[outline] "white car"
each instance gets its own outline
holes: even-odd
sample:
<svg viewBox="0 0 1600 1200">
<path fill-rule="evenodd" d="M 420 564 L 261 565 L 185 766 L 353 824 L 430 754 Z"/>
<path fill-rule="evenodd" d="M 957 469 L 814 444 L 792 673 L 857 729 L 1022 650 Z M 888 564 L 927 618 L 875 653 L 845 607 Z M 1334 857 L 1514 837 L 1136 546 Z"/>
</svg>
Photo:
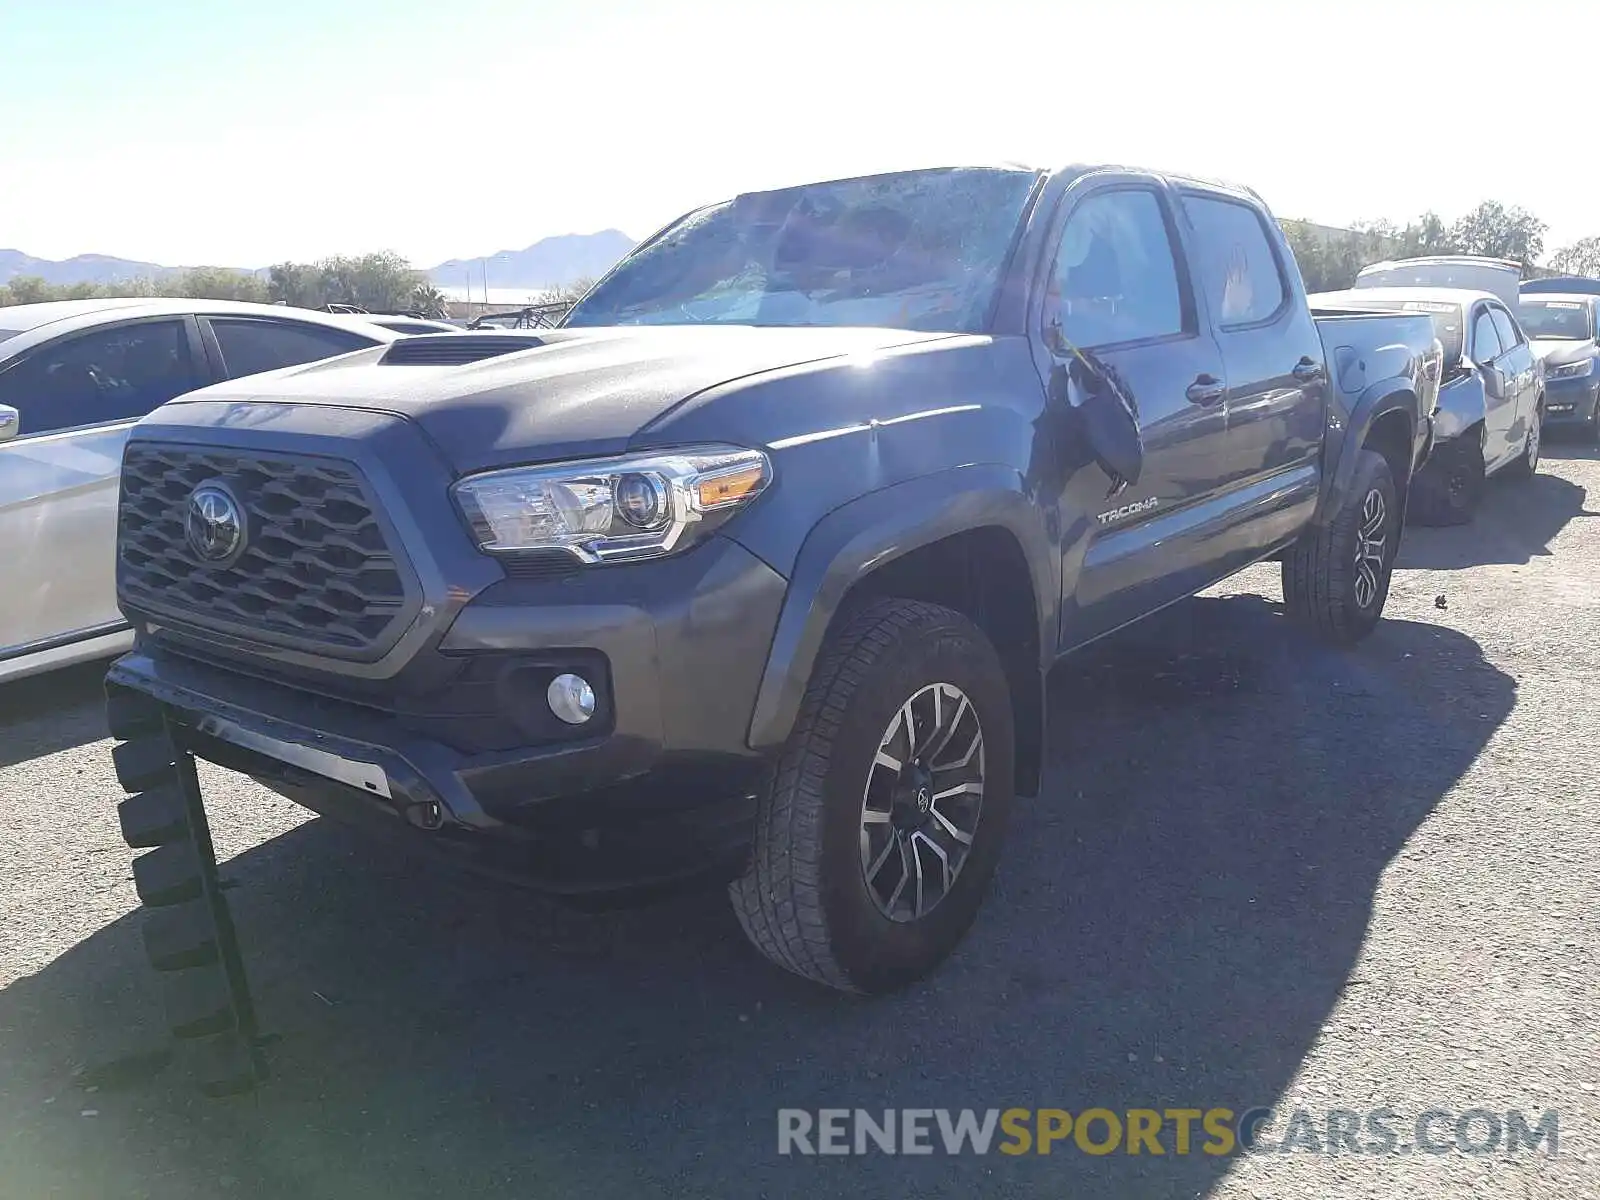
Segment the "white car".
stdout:
<svg viewBox="0 0 1600 1200">
<path fill-rule="evenodd" d="M 121 454 L 130 429 L 138 419 L 175 396 L 218 381 L 312 361 L 395 341 L 403 334 L 362 319 L 271 305 L 180 299 L 104 299 L 0 307 L 0 559 L 9 577 L 0 602 L 0 682 L 119 652 L 132 640 L 114 597 L 114 547 Z"/>
</svg>

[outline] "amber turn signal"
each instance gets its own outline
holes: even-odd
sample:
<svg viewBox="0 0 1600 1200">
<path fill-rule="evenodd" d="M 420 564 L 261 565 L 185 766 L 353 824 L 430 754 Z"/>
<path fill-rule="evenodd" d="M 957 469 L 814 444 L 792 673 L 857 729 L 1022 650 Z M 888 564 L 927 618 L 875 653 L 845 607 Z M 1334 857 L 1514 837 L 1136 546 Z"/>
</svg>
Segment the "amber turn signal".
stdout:
<svg viewBox="0 0 1600 1200">
<path fill-rule="evenodd" d="M 749 498 L 763 487 L 765 480 L 764 464 L 757 463 L 714 475 L 700 477 L 694 484 L 697 506 L 702 510 L 711 510 Z"/>
</svg>

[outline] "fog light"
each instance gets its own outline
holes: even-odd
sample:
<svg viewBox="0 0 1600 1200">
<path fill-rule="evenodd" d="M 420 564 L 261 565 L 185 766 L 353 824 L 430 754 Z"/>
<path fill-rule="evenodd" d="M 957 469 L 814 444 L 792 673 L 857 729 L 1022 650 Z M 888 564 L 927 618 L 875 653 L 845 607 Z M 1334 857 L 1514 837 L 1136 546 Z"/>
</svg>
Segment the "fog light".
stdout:
<svg viewBox="0 0 1600 1200">
<path fill-rule="evenodd" d="M 592 717 L 595 709 L 595 694 L 590 684 L 582 676 L 564 672 L 553 679 L 547 688 L 547 699 L 552 712 L 560 719 L 568 724 L 577 725 L 584 723 Z"/>
</svg>

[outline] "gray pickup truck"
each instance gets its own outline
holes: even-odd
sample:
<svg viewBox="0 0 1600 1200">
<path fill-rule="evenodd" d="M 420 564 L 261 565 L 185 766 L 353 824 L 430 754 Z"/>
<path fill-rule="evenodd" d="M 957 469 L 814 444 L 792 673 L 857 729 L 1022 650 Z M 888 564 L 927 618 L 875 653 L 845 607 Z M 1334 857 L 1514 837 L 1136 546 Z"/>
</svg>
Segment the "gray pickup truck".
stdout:
<svg viewBox="0 0 1600 1200">
<path fill-rule="evenodd" d="M 140 423 L 124 455 L 118 594 L 139 641 L 107 678 L 127 837 L 152 921 L 151 957 L 177 977 L 218 970 L 199 873 L 209 853 L 190 755 L 236 769 L 319 812 L 366 821 L 541 890 L 590 896 L 720 871 L 750 940 L 781 967 L 857 993 L 895 989 L 936 967 L 965 933 L 995 868 L 1014 795 L 1040 791 L 1046 672 L 1065 655 L 1264 558 L 1281 559 L 1286 611 L 1319 637 L 1348 644 L 1374 629 L 1384 605 L 1411 479 L 1429 447 L 1441 352 L 1426 314 L 1344 311 L 1313 318 L 1293 258 L 1265 206 L 1251 191 L 1133 169 L 934 169 L 745 194 L 686 215 L 634 250 L 553 331 L 427 337 L 186 395 Z M 210 1036 L 229 1023 L 193 997 L 224 994 L 188 980 L 178 987 L 178 1030 Z"/>
</svg>

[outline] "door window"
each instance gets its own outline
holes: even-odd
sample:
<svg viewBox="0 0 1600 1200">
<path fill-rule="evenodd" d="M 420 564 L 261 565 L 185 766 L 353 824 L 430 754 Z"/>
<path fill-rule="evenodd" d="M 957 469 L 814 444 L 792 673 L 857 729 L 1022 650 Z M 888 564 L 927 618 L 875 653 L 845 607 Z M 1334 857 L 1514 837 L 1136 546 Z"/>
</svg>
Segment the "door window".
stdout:
<svg viewBox="0 0 1600 1200">
<path fill-rule="evenodd" d="M 1093 194 L 1077 205 L 1066 222 L 1046 300 L 1046 322 L 1072 345 L 1087 348 L 1135 342 L 1185 333 L 1185 311 L 1172 242 L 1159 198 L 1149 189 L 1124 189 Z"/>
<path fill-rule="evenodd" d="M 182 320 L 133 323 L 102 328 L 47 344 L 0 373 L 0 403 L 16 408 L 21 416 L 19 433 L 23 436 L 141 417 L 167 401 L 202 384 L 189 354 L 188 333 Z"/>
<path fill-rule="evenodd" d="M 1474 322 L 1472 348 L 1472 360 L 1479 365 L 1488 365 L 1498 357 L 1502 349 L 1490 311 L 1486 307 L 1478 310 Z"/>
<path fill-rule="evenodd" d="M 1243 203 L 1186 193 L 1182 205 L 1194 229 L 1194 255 L 1214 319 L 1220 327 L 1246 325 L 1270 319 L 1285 305 L 1287 294 L 1277 261 L 1257 211 Z"/>
<path fill-rule="evenodd" d="M 220 347 L 228 377 L 233 378 L 302 364 L 365 348 L 377 343 L 357 334 L 318 326 L 302 325 L 285 321 L 211 318 L 209 322 Z"/>
<path fill-rule="evenodd" d="M 1516 325 L 1510 317 L 1507 311 L 1497 306 L 1491 306 L 1489 310 L 1503 350 L 1512 348 L 1522 344 L 1524 340 Z"/>
</svg>

